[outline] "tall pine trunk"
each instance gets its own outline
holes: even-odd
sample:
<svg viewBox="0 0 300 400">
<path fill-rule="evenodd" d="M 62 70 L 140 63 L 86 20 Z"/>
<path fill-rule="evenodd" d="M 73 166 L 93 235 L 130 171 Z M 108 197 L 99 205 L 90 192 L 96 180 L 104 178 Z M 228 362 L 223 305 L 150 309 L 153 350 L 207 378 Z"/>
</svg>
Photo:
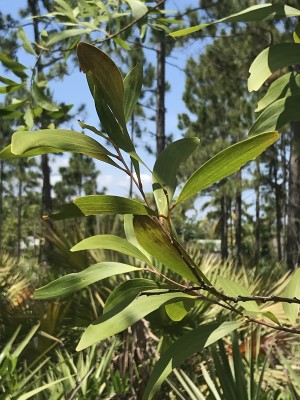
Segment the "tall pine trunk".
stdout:
<svg viewBox="0 0 300 400">
<path fill-rule="evenodd" d="M 49 158 L 47 154 L 41 156 L 41 166 L 43 179 L 42 194 L 41 214 L 49 214 L 52 210 L 51 184 L 50 181 L 50 173 Z M 40 15 L 39 0 L 28 0 L 28 7 L 30 11 L 31 15 L 35 16 L 36 15 Z M 33 23 L 34 37 L 34 42 L 38 45 L 40 41 L 39 26 L 38 18 L 33 18 L 32 23 Z M 37 72 L 40 73 L 42 69 L 41 64 L 40 57 L 36 63 Z"/>
<path fill-rule="evenodd" d="M 273 167 L 274 187 L 275 197 L 276 219 L 276 231 L 277 253 L 277 261 L 280 262 L 282 261 L 282 243 L 281 239 L 282 231 L 282 209 L 281 205 L 282 203 L 281 192 L 282 194 L 281 186 L 278 182 L 278 151 L 276 147 L 274 149 L 274 162 Z"/>
<path fill-rule="evenodd" d="M 228 230 L 227 215 L 228 217 L 227 206 L 228 200 L 226 195 L 222 195 L 220 202 L 221 208 L 220 226 L 221 240 L 221 257 L 223 261 L 226 261 L 228 257 Z"/>
<path fill-rule="evenodd" d="M 164 149 L 166 140 L 165 133 L 165 92 L 166 88 L 165 75 L 166 46 L 166 36 L 165 31 L 161 30 L 158 35 L 157 54 L 157 79 L 156 102 L 156 155 L 160 154 Z M 164 10 L 164 4 L 162 3 L 159 7 L 160 10 Z M 159 0 L 156 1 L 159 3 Z"/>
<path fill-rule="evenodd" d="M 255 199 L 256 197 L 255 208 L 256 217 L 255 226 L 255 265 L 258 266 L 260 258 L 260 232 L 261 228 L 260 211 L 260 166 L 259 161 L 256 161 L 256 166 L 257 174 L 255 186 Z"/>
<path fill-rule="evenodd" d="M 291 137 L 290 153 L 289 174 L 289 187 L 288 210 L 287 244 L 287 264 L 290 269 L 294 269 L 300 264 L 300 122 L 295 122 L 291 124 Z"/>
<path fill-rule="evenodd" d="M 241 190 L 242 182 L 242 172 L 240 169 L 236 174 L 236 181 L 237 185 L 236 194 L 236 201 L 235 214 L 236 218 L 235 225 L 235 243 L 236 257 L 236 261 L 238 266 L 241 266 L 242 260 L 242 194 Z"/>
<path fill-rule="evenodd" d="M 17 240 L 16 255 L 17 259 L 19 259 L 21 255 L 21 251 L 22 231 L 22 219 L 23 197 L 23 178 L 24 164 L 23 159 L 19 160 L 17 168 L 18 168 L 18 195 L 17 216 Z"/>
</svg>

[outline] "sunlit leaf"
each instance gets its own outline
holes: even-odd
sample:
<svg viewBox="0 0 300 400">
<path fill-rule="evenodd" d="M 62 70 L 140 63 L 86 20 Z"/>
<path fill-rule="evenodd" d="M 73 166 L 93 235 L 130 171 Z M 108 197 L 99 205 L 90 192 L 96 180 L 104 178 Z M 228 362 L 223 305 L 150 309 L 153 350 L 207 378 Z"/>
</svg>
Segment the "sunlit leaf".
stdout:
<svg viewBox="0 0 300 400">
<path fill-rule="evenodd" d="M 75 218 L 92 215 L 106 215 L 125 214 L 148 215 L 155 215 L 155 212 L 138 201 L 122 197 L 110 195 L 91 195 L 78 198 L 72 202 L 63 206 L 60 212 L 51 214 L 49 217 L 54 220 L 60 220 L 64 219 Z"/>
<path fill-rule="evenodd" d="M 300 43 L 300 23 L 298 23 L 296 27 L 295 32 L 293 34 L 293 38 L 295 43 Z"/>
<path fill-rule="evenodd" d="M 84 154 L 110 164 L 118 168 L 120 168 L 109 156 L 115 156 L 95 140 L 88 136 L 76 131 L 59 129 L 43 129 L 45 130 L 29 131 L 18 131 L 13 134 L 12 139 L 11 151 L 16 155 L 22 155 L 35 149 L 36 149 L 36 153 L 33 155 L 39 155 L 39 148 L 52 148 L 54 149 L 48 152 L 67 152 L 65 151 Z"/>
<path fill-rule="evenodd" d="M 148 259 L 152 261 L 152 257 L 140 244 L 136 238 L 133 225 L 133 220 L 134 216 L 131 214 L 127 214 L 125 215 L 124 216 L 124 230 L 126 237 L 126 239 L 143 253 Z"/>
<path fill-rule="evenodd" d="M 184 161 L 190 156 L 200 143 L 200 139 L 196 138 L 185 138 L 174 142 L 167 146 L 165 150 L 160 153 L 154 166 L 152 178 L 152 185 L 155 198 L 159 213 L 166 216 L 168 212 L 168 207 L 173 197 L 177 184 L 177 179 L 176 175 L 181 164 Z"/>
<path fill-rule="evenodd" d="M 133 266 L 121 263 L 111 262 L 101 262 L 90 267 L 78 273 L 72 273 L 59 278 L 40 288 L 35 291 L 35 299 L 49 299 L 69 295 L 94 283 L 114 275 L 126 273 L 141 270 Z"/>
<path fill-rule="evenodd" d="M 19 26 L 18 29 L 18 37 L 22 42 L 23 47 L 25 51 L 32 55 L 37 56 L 37 55 L 32 46 L 31 43 L 28 38 L 25 31 L 24 30 L 22 26 Z"/>
<path fill-rule="evenodd" d="M 294 43 L 280 43 L 263 50 L 256 58 L 253 62 L 249 70 L 250 75 L 248 79 L 248 89 L 251 93 L 251 91 L 257 91 L 270 76 L 275 72 L 285 67 L 296 64 L 300 64 L 300 44 Z"/>
<path fill-rule="evenodd" d="M 293 95 L 297 95 L 300 94 L 300 74 L 295 72 L 291 72 L 285 74 L 277 79 L 271 84 L 266 93 L 264 97 L 259 101 L 255 112 L 260 112 L 265 109 L 277 100 Z"/>
<path fill-rule="evenodd" d="M 142 17 L 147 13 L 148 9 L 146 5 L 143 1 L 139 0 L 126 0 L 127 4 L 128 3 L 132 10 L 133 14 L 136 19 L 140 19 Z"/>
<path fill-rule="evenodd" d="M 141 92 L 142 83 L 143 79 L 143 72 L 142 65 L 138 64 L 128 73 L 124 80 L 124 110 L 126 123 L 129 120 L 133 112 Z"/>
<path fill-rule="evenodd" d="M 226 321 L 222 323 L 211 333 L 206 342 L 204 347 L 208 347 L 209 346 L 238 328 L 243 325 L 243 321 Z"/>
<path fill-rule="evenodd" d="M 265 311 L 267 312 L 262 312 L 262 315 L 266 318 L 267 318 L 273 322 L 280 326 L 281 325 L 278 319 L 275 314 L 269 311 Z"/>
<path fill-rule="evenodd" d="M 150 262 L 144 254 L 137 248 L 125 239 L 114 235 L 104 234 L 106 235 L 99 235 L 93 236 L 83 240 L 74 246 L 69 250 L 73 251 L 77 251 L 95 249 L 103 249 L 112 250 L 140 259 L 146 263 Z"/>
<path fill-rule="evenodd" d="M 177 322 L 182 320 L 188 313 L 190 309 L 194 306 L 195 302 L 196 301 L 192 300 L 188 299 L 189 300 L 184 300 L 179 302 L 168 304 L 165 307 L 166 312 L 168 316 L 172 321 L 176 321 Z"/>
<path fill-rule="evenodd" d="M 186 183 L 181 191 L 175 204 L 185 200 L 206 188 L 237 171 L 248 162 L 255 159 L 269 146 L 279 139 L 279 133 L 274 131 L 261 134 L 239 142 L 225 149 L 209 160 L 193 173 Z"/>
<path fill-rule="evenodd" d="M 189 34 L 196 32 L 208 26 L 219 23 L 224 22 L 249 22 L 269 20 L 275 18 L 287 17 L 300 16 L 300 12 L 298 9 L 285 5 L 279 3 L 275 4 L 268 3 L 266 4 L 261 4 L 252 6 L 243 10 L 239 12 L 213 22 L 209 23 L 202 24 L 194 27 L 184 29 L 177 31 L 171 33 L 170 36 L 175 37 L 183 36 Z"/>
<path fill-rule="evenodd" d="M 0 152 L 0 159 L 7 160 L 32 157 L 44 154 L 55 153 L 63 152 L 62 151 L 62 150 L 49 147 L 40 147 L 37 149 L 30 150 L 25 152 L 20 155 L 15 155 L 11 150 L 11 145 L 9 145 Z"/>
<path fill-rule="evenodd" d="M 50 37 L 47 43 L 46 44 L 47 46 L 51 46 L 54 44 L 74 36 L 81 36 L 85 34 L 89 34 L 91 33 L 91 29 L 85 28 L 77 28 L 75 29 L 70 29 L 64 30 L 61 32 L 55 33 L 52 35 Z"/>
<path fill-rule="evenodd" d="M 78 351 L 82 350 L 110 336 L 117 334 L 157 309 L 161 306 L 169 302 L 179 301 L 185 298 L 192 298 L 194 297 L 183 293 L 165 293 L 164 290 L 155 289 L 152 295 L 141 295 L 131 302 L 127 307 L 123 308 L 114 307 L 112 310 L 104 314 L 90 325 L 88 327 L 84 333 L 76 349 Z"/>
<path fill-rule="evenodd" d="M 155 365 L 148 381 L 146 389 L 144 393 L 143 400 L 151 400 L 169 374 L 185 360 L 209 345 L 223 337 L 239 327 L 242 323 L 238 322 L 225 322 L 227 323 L 220 324 L 216 323 L 207 325 L 201 325 L 197 328 L 186 334 L 177 340 L 163 353 L 158 361 Z"/>
<path fill-rule="evenodd" d="M 273 103 L 265 109 L 263 111 L 256 120 L 249 131 L 249 135 L 256 135 L 269 130 L 279 130 L 285 125 L 290 122 L 300 120 L 299 106 L 300 98 L 300 93 L 297 95 L 292 95 L 278 100 Z"/>
<path fill-rule="evenodd" d="M 221 276 L 218 276 L 218 284 L 219 286 L 226 295 L 231 296 L 237 298 L 238 296 L 242 296 L 251 297 L 252 295 L 248 290 L 238 283 Z M 242 302 L 243 301 L 237 303 L 246 310 L 252 312 L 260 312 L 260 310 L 256 302 L 254 301 L 250 301 Z"/>
<path fill-rule="evenodd" d="M 283 295 L 285 297 L 287 297 L 293 299 L 294 297 L 300 299 L 300 268 L 298 268 L 294 273 L 291 278 L 284 290 Z M 292 304 L 286 303 L 282 303 L 283 308 L 285 313 L 293 326 L 296 322 L 299 311 L 299 304 L 291 303 Z"/>
<path fill-rule="evenodd" d="M 130 51 L 131 49 L 131 48 L 126 41 L 120 38 L 120 36 L 116 37 L 114 37 L 113 40 L 115 44 L 127 51 Z"/>
<path fill-rule="evenodd" d="M 175 239 L 167 235 L 159 224 L 149 217 L 145 216 L 139 216 L 135 215 L 133 222 L 136 237 L 141 246 L 155 258 L 163 264 L 182 277 L 194 282 L 198 282 L 192 270 L 188 267 L 174 243 L 175 243 Z"/>
</svg>

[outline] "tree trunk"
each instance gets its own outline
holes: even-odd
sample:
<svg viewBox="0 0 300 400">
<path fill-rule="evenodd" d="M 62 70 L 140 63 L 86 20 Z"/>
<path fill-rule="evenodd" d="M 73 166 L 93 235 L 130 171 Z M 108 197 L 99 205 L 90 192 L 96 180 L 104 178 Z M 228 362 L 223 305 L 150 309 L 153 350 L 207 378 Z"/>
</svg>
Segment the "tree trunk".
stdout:
<svg viewBox="0 0 300 400">
<path fill-rule="evenodd" d="M 280 262 L 282 261 L 282 245 L 281 241 L 282 223 L 282 214 L 281 203 L 282 205 L 281 196 L 281 186 L 278 182 L 278 152 L 276 146 L 274 149 L 275 156 L 274 154 L 274 166 L 273 170 L 274 180 L 275 198 L 276 218 L 276 231 L 277 253 L 277 261 Z"/>
<path fill-rule="evenodd" d="M 240 169 L 236 174 L 236 181 L 237 185 L 236 196 L 236 201 L 235 214 L 236 218 L 235 225 L 235 239 L 236 257 L 236 261 L 238 266 L 241 266 L 242 246 L 242 195 L 241 190 L 242 176 L 242 172 Z"/>
<path fill-rule="evenodd" d="M 48 214 L 52 211 L 52 199 L 51 194 L 50 173 L 49 158 L 47 154 L 41 156 L 41 165 L 43 180 L 42 194 L 41 215 Z M 30 11 L 31 15 L 40 15 L 40 10 L 38 0 L 28 0 L 28 7 Z M 40 40 L 39 27 L 39 23 L 37 18 L 33 18 L 32 22 L 33 24 L 34 36 L 34 40 L 37 45 L 39 44 Z M 37 70 L 38 74 L 41 70 L 40 58 L 39 58 L 36 65 Z"/>
<path fill-rule="evenodd" d="M 286 263 L 286 246 L 285 246 L 287 235 L 287 225 L 288 205 L 287 201 L 288 197 L 287 195 L 288 191 L 288 165 L 286 157 L 286 149 L 287 151 L 286 138 L 288 136 L 282 135 L 281 140 L 281 150 L 282 168 L 283 184 L 282 182 L 283 192 L 283 216 L 282 221 L 283 219 L 283 238 L 282 236 L 283 250 L 282 258 L 285 263 Z"/>
<path fill-rule="evenodd" d="M 291 124 L 291 137 L 290 153 L 289 174 L 289 188 L 288 211 L 287 243 L 287 265 L 289 269 L 294 269 L 300 264 L 300 122 L 295 122 Z"/>
<path fill-rule="evenodd" d="M 261 228 L 260 213 L 260 183 L 259 185 L 260 177 L 260 166 L 259 161 L 256 161 L 257 175 L 255 187 L 256 205 L 256 212 L 255 233 L 255 265 L 257 266 L 259 265 L 260 255 L 260 232 Z"/>
<path fill-rule="evenodd" d="M 21 159 L 18 163 L 18 196 L 17 217 L 17 242 L 16 255 L 17 259 L 20 259 L 21 253 L 22 228 L 22 217 L 23 197 L 23 176 L 24 164 Z"/>
<path fill-rule="evenodd" d="M 164 30 L 160 31 L 158 36 L 157 55 L 157 80 L 156 103 L 156 151 L 157 155 L 163 151 L 165 147 L 165 91 L 166 87 L 165 76 L 165 69 L 166 47 L 166 36 Z M 164 3 L 159 6 L 159 10 L 164 10 Z M 159 0 L 156 1 L 159 2 Z"/>
<path fill-rule="evenodd" d="M 221 200 L 221 214 L 220 221 L 221 241 L 221 255 L 222 261 L 226 261 L 228 257 L 228 234 L 227 213 L 227 197 L 224 195 L 222 195 Z"/>
</svg>

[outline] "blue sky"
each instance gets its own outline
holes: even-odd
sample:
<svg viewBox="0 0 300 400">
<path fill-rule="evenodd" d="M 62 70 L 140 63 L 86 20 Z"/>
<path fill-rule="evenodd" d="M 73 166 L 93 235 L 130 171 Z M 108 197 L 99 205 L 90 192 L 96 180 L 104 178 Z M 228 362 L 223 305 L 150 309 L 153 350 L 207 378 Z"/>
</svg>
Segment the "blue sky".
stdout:
<svg viewBox="0 0 300 400">
<path fill-rule="evenodd" d="M 166 134 L 172 134 L 174 139 L 182 137 L 182 133 L 178 129 L 177 125 L 179 113 L 186 111 L 182 98 L 184 89 L 185 75 L 182 70 L 188 57 L 197 55 L 203 51 L 203 42 L 199 41 L 183 49 L 175 49 L 167 60 L 166 71 L 166 78 L 169 83 L 171 88 L 166 97 Z M 86 83 L 85 75 L 79 71 L 79 67 L 75 67 L 69 76 L 65 76 L 62 81 L 55 80 L 50 86 L 53 92 L 54 100 L 61 101 L 74 104 L 74 111 L 83 102 L 86 106 L 86 113 L 78 116 L 78 119 L 82 119 L 87 123 L 93 125 L 97 125 L 98 121 L 92 98 Z M 129 188 L 129 178 L 107 165 L 98 163 L 97 166 L 101 172 L 98 183 L 100 188 L 106 186 L 111 194 L 127 195 Z M 0 0 L 0 10 L 4 13 L 10 13 L 17 18 L 17 10 L 26 5 L 27 0 L 16 0 L 12 1 L 4 0 Z M 51 165 L 52 171 L 52 185 L 59 179 L 58 168 L 62 165 L 67 165 L 68 159 L 65 157 L 53 157 L 53 161 Z M 185 1 L 184 3 L 180 0 L 169 0 L 166 4 L 166 8 L 172 10 L 177 10 L 190 5 L 194 7 L 198 5 L 198 0 Z M 146 159 L 147 164 L 151 167 L 155 161 L 153 156 L 149 156 L 144 150 L 142 144 L 138 149 L 139 154 Z M 146 190 L 151 190 L 151 177 L 148 171 L 143 171 L 143 175 Z M 153 135 L 149 134 L 145 134 L 140 142 L 150 144 L 155 148 L 155 143 Z M 34 57 L 24 54 L 24 59 L 20 58 L 19 61 L 31 67 L 34 63 Z M 155 127 L 153 123 L 146 121 L 146 131 L 154 133 Z M 155 63 L 154 52 L 147 51 L 147 57 Z M 80 130 L 75 120 L 72 126 L 74 130 Z M 22 21 L 24 25 L 28 21 Z"/>
</svg>

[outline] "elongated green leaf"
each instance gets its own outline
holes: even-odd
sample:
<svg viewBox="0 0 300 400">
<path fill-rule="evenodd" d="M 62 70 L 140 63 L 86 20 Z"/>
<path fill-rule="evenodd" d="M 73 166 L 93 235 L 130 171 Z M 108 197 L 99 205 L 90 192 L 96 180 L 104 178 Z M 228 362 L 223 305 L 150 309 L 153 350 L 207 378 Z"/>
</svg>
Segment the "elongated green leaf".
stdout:
<svg viewBox="0 0 300 400">
<path fill-rule="evenodd" d="M 125 239 L 114 235 L 105 234 L 107 235 L 97 235 L 83 240 L 70 249 L 70 251 L 76 251 L 94 249 L 105 249 L 117 251 L 124 254 L 137 258 L 145 262 L 145 263 L 149 263 L 150 261 L 141 251 Z"/>
<path fill-rule="evenodd" d="M 212 332 L 212 333 L 207 340 L 205 344 L 205 348 L 209 346 L 238 328 L 243 325 L 243 321 L 226 321 L 222 323 Z"/>
<path fill-rule="evenodd" d="M 300 92 L 298 95 L 294 95 L 283 98 L 276 101 L 266 108 L 259 116 L 249 131 L 249 135 L 256 135 L 269 130 L 281 129 L 283 126 L 292 121 L 299 121 L 300 119 L 299 107 L 300 97 Z"/>
<path fill-rule="evenodd" d="M 26 400 L 35 396 L 39 393 L 63 381 L 70 378 L 69 377 L 69 376 L 62 378 L 43 385 L 26 393 L 19 396 L 18 399 L 19 400 Z"/>
<path fill-rule="evenodd" d="M 98 115 L 101 122 L 102 129 L 106 132 L 112 141 L 119 147 L 127 152 L 133 151 L 133 145 L 127 134 L 123 135 L 123 129 L 115 117 L 109 105 L 106 100 L 106 98 L 102 96 L 101 91 L 97 89 L 93 76 L 92 72 L 88 72 L 86 75 L 90 90 L 94 99 L 96 110 Z"/>
<path fill-rule="evenodd" d="M 127 4 L 128 3 L 132 10 L 133 14 L 136 19 L 140 19 L 142 17 L 147 13 L 148 9 L 146 5 L 143 1 L 139 0 L 126 0 Z"/>
<path fill-rule="evenodd" d="M 186 264 L 177 248 L 174 244 L 175 239 L 171 238 L 165 233 L 160 225 L 148 216 L 139 216 L 135 215 L 133 222 L 136 237 L 141 246 L 155 258 L 182 277 L 194 282 L 199 282 L 190 268 Z"/>
<path fill-rule="evenodd" d="M 188 399 L 191 400 L 205 400 L 207 399 L 202 393 L 196 384 L 198 384 L 198 382 L 194 382 L 183 370 L 179 368 L 175 369 L 174 368 L 173 371 L 174 376 L 177 378 L 181 385 L 188 395 Z M 179 396 L 178 399 L 185 400 L 187 399 L 187 397 L 183 397 L 178 390 L 171 381 L 167 379 L 166 381 L 176 394 Z M 217 398 L 213 399 L 216 400 L 220 400 Z"/>
<path fill-rule="evenodd" d="M 27 78 L 27 74 L 23 71 L 27 68 L 25 66 L 15 61 L 11 58 L 4 54 L 5 53 L 0 52 L 0 60 L 4 66 L 11 70 L 15 75 L 21 78 Z"/>
<path fill-rule="evenodd" d="M 25 51 L 32 55 L 37 56 L 37 55 L 32 46 L 31 43 L 28 38 L 26 34 L 26 33 L 22 27 L 23 26 L 19 26 L 18 29 L 18 37 L 22 42 L 23 47 Z"/>
<path fill-rule="evenodd" d="M 203 363 L 201 363 L 201 371 L 204 379 L 207 385 L 212 393 L 214 397 L 214 400 L 222 400 L 219 394 L 218 388 L 217 387 L 214 382 L 210 376 L 209 372 L 208 372 Z"/>
<path fill-rule="evenodd" d="M 28 333 L 18 345 L 13 352 L 12 355 L 13 358 L 18 358 L 28 344 L 39 328 L 40 324 L 41 323 L 39 323 L 32 327 L 32 328 Z"/>
<path fill-rule="evenodd" d="M 225 294 L 235 297 L 242 296 L 252 296 L 252 294 L 245 288 L 238 283 L 237 282 L 233 282 L 230 280 L 224 277 L 218 276 L 218 283 L 220 287 L 221 287 Z M 239 302 L 238 304 L 246 310 L 250 312 L 259 312 L 260 310 L 256 302 L 254 301 L 248 301 L 246 302 Z"/>
<path fill-rule="evenodd" d="M 59 129 L 43 129 L 45 130 L 30 131 L 26 132 L 22 131 L 18 131 L 13 134 L 12 141 L 12 152 L 17 155 L 24 153 L 26 151 L 34 149 L 41 146 L 44 147 L 49 147 L 60 148 L 65 151 L 79 152 L 85 154 L 91 154 L 96 155 L 99 153 L 112 156 L 114 155 L 96 141 L 88 136 L 76 131 Z"/>
<path fill-rule="evenodd" d="M 170 144 L 158 157 L 153 169 L 152 184 L 158 210 L 160 214 L 167 215 L 168 211 L 168 207 L 173 197 L 177 184 L 177 179 L 176 177 L 180 164 L 188 158 L 200 143 L 200 139 L 196 138 L 184 138 Z"/>
<path fill-rule="evenodd" d="M 300 299 L 300 268 L 298 268 L 294 273 L 291 278 L 285 289 L 284 288 L 283 296 L 286 297 L 292 298 L 296 297 L 296 298 Z M 284 311 L 290 321 L 293 326 L 296 322 L 299 311 L 299 304 L 296 304 L 282 303 Z"/>
<path fill-rule="evenodd" d="M 124 110 L 124 88 L 123 79 L 120 71 L 116 65 L 106 54 L 96 47 L 80 41 L 77 48 L 77 53 L 81 69 L 85 73 L 89 73 L 93 77 L 94 88 L 91 88 L 96 102 L 101 101 L 98 108 L 96 107 L 101 121 L 110 121 L 110 123 L 115 125 L 116 123 L 120 126 L 122 135 L 125 137 L 127 147 L 122 150 L 129 151 L 133 151 L 134 148 L 127 131 Z M 107 131 L 108 136 L 109 135 L 113 134 L 113 130 Z M 96 91 L 97 97 L 95 96 L 94 91 Z"/>
<path fill-rule="evenodd" d="M 121 263 L 111 262 L 101 262 L 90 267 L 78 273 L 72 273 L 59 278 L 40 288 L 35 291 L 35 299 L 49 299 L 69 295 L 90 285 L 111 276 L 140 270 L 140 268 Z"/>
<path fill-rule="evenodd" d="M 107 195 L 92 195 L 78 198 L 71 203 L 64 205 L 59 213 L 52 213 L 49 217 L 54 220 L 58 220 L 81 217 L 85 216 L 103 214 L 109 215 L 120 214 L 152 215 L 155 215 L 155 212 L 138 201 L 117 196 Z"/>
<path fill-rule="evenodd" d="M 116 287 L 106 300 L 104 310 L 103 308 L 103 313 L 107 313 L 116 307 L 121 305 L 121 308 L 125 308 L 139 295 L 144 291 L 148 291 L 154 289 L 158 289 L 157 283 L 151 280 L 147 279 L 135 278 L 137 279 L 131 279 L 121 283 L 118 287 Z"/>
<path fill-rule="evenodd" d="M 259 155 L 269 146 L 279 139 L 279 134 L 275 131 L 261 134 L 242 141 L 235 144 L 222 151 L 209 160 L 196 171 L 192 175 L 185 184 L 175 204 L 187 199 L 195 194 L 237 171 L 248 162 L 255 159 Z"/>
<path fill-rule="evenodd" d="M 15 102 L 6 106 L 2 107 L 0 107 L 0 116 L 3 117 L 10 114 L 12 112 L 19 109 L 20 108 L 29 101 L 27 100 L 29 99 L 25 99 L 25 100 Z"/>
<path fill-rule="evenodd" d="M 61 32 L 56 33 L 51 36 L 50 37 L 47 43 L 47 46 L 51 46 L 54 44 L 74 36 L 81 36 L 85 34 L 89 34 L 91 33 L 91 29 L 87 28 L 76 28 L 74 29 L 68 29 Z"/>
<path fill-rule="evenodd" d="M 230 323 L 202 325 L 183 336 L 172 344 L 162 355 L 154 367 L 144 393 L 143 400 L 151 400 L 163 382 L 172 371 L 172 370 L 180 365 L 186 359 L 190 357 L 197 352 L 201 351 L 203 348 L 208 346 L 220 338 L 228 334 L 241 325 L 241 322 L 228 322 Z"/>
<path fill-rule="evenodd" d="M 250 22 L 268 20 L 275 18 L 287 17 L 300 16 L 300 11 L 297 9 L 286 5 L 280 4 L 273 4 L 269 3 L 267 4 L 261 4 L 252 6 L 243 10 L 239 12 L 213 22 L 199 25 L 194 27 L 184 29 L 177 31 L 171 33 L 170 36 L 175 37 L 183 36 L 189 34 L 196 32 L 208 26 L 219 23 L 224 22 Z"/>
<path fill-rule="evenodd" d="M 147 295 L 141 295 L 130 303 L 126 308 L 120 308 L 116 307 L 104 314 L 90 325 L 88 327 L 84 333 L 76 349 L 78 351 L 82 350 L 98 342 L 122 331 L 168 302 L 172 302 L 181 300 L 185 298 L 192 298 L 194 297 L 183 293 L 165 293 L 163 290 L 160 294 L 159 288 L 152 291 L 157 294 Z"/>
<path fill-rule="evenodd" d="M 256 58 L 253 62 L 249 70 L 250 75 L 248 79 L 248 89 L 251 93 L 251 91 L 257 91 L 262 85 L 273 73 L 282 68 L 292 65 L 300 63 L 300 45 L 295 43 L 281 43 L 268 48 L 262 51 Z"/>
<path fill-rule="evenodd" d="M 38 151 L 33 155 L 40 155 L 38 149 L 42 148 L 43 154 L 45 154 L 44 149 L 53 147 L 53 150 L 48 152 L 64 152 L 68 151 L 87 155 L 112 165 L 120 169 L 122 168 L 107 156 L 115 156 L 95 140 L 88 136 L 76 131 L 59 129 L 43 129 L 45 130 L 29 131 L 18 131 L 13 134 L 12 139 L 11 151 L 16 155 L 22 155 L 35 149 Z"/>
<path fill-rule="evenodd" d="M 267 318 L 273 322 L 280 326 L 281 325 L 279 320 L 278 319 L 274 314 L 275 313 L 273 313 L 269 311 L 262 313 L 263 317 Z"/>
<path fill-rule="evenodd" d="M 0 82 L 2 82 L 6 84 L 7 85 L 11 86 L 15 86 L 19 85 L 19 83 L 8 78 L 3 76 L 0 76 Z"/>
<path fill-rule="evenodd" d="M 49 117 L 54 119 L 58 119 L 64 116 L 72 109 L 73 105 L 74 104 L 70 104 L 61 106 L 60 107 L 58 111 L 49 112 L 48 115 Z"/>
<path fill-rule="evenodd" d="M 34 80 L 33 85 L 32 92 L 33 98 L 35 102 L 35 105 L 41 107 L 46 110 L 49 111 L 59 111 L 59 107 L 52 102 L 44 93 L 40 88 Z"/>
<path fill-rule="evenodd" d="M 22 112 L 18 111 L 11 111 L 3 109 L 1 111 L 1 118 L 6 119 L 12 119 L 21 118 L 23 114 Z"/>
<path fill-rule="evenodd" d="M 292 72 L 285 74 L 273 82 L 268 89 L 267 93 L 265 95 L 258 103 L 257 107 L 255 111 L 260 112 L 265 109 L 277 100 L 286 97 L 293 95 L 297 95 L 300 94 L 300 74 L 295 72 Z"/>
<path fill-rule="evenodd" d="M 23 88 L 26 84 L 25 82 L 23 83 L 16 82 L 10 79 L 3 77 L 5 76 L 0 76 L 0 82 L 2 82 L 7 86 L 1 86 L 0 89 L 0 93 L 12 93 L 17 91 Z"/>
<path fill-rule="evenodd" d="M 128 214 L 124 215 L 124 230 L 126 237 L 126 239 L 143 253 L 148 259 L 152 261 L 152 257 L 140 244 L 137 240 L 135 234 L 133 224 L 133 220 L 134 216 L 131 214 Z"/>
<path fill-rule="evenodd" d="M 11 150 L 11 145 L 9 145 L 0 152 L 0 159 L 7 160 L 14 159 L 25 158 L 51 153 L 59 153 L 63 151 L 61 149 L 57 149 L 50 147 L 40 147 L 37 149 L 30 150 L 25 152 L 20 155 L 15 155 Z"/>
<path fill-rule="evenodd" d="M 143 79 L 143 72 L 142 65 L 138 64 L 128 73 L 124 80 L 124 108 L 125 118 L 126 122 L 128 122 L 133 112 L 141 92 L 142 83 Z"/>
<path fill-rule="evenodd" d="M 22 83 L 22 84 L 13 85 L 9 85 L 0 87 L 0 94 L 14 93 L 15 92 L 21 89 L 26 86 L 26 83 Z"/>
</svg>

